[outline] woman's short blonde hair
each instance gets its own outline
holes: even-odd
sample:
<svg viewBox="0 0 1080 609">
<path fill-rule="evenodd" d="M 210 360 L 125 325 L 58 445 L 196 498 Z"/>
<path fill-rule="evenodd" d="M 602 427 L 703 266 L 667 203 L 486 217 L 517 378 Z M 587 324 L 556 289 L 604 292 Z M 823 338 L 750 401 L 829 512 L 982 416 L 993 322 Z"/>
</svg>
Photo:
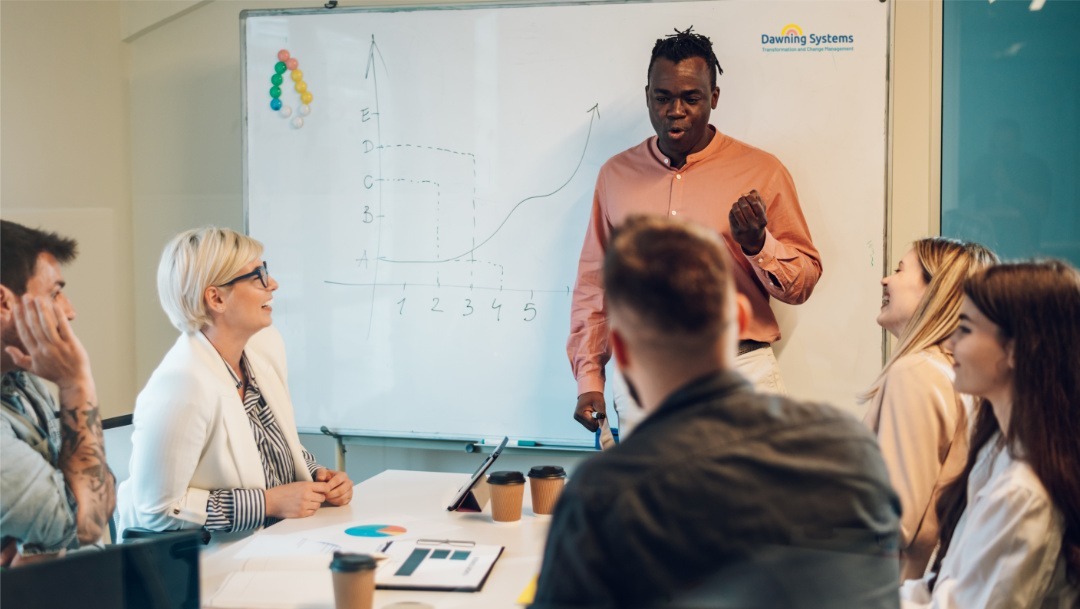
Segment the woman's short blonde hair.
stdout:
<svg viewBox="0 0 1080 609">
<path fill-rule="evenodd" d="M 162 308 L 174 326 L 185 333 L 195 333 L 212 322 L 207 308 L 204 293 L 208 287 L 221 285 L 236 276 L 246 265 L 260 257 L 263 251 L 263 244 L 231 229 L 209 226 L 182 232 L 173 238 L 164 248 L 157 274 L 158 293 Z"/>
</svg>

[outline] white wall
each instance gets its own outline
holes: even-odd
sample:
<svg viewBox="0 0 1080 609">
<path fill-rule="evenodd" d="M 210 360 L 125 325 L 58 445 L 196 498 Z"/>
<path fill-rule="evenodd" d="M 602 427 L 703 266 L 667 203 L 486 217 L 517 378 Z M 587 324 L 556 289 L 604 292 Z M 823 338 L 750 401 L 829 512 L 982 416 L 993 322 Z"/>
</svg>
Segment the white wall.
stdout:
<svg viewBox="0 0 1080 609">
<path fill-rule="evenodd" d="M 215 2 L 201 5 L 143 33 L 130 42 L 131 63 L 128 75 L 131 126 L 133 222 L 135 332 L 140 338 L 136 346 L 136 379 L 143 385 L 179 332 L 170 325 L 158 303 L 155 276 L 161 250 L 168 238 L 185 229 L 210 224 L 243 230 L 241 179 L 239 39 L 238 11 L 256 5 L 237 2 Z"/>
<path fill-rule="evenodd" d="M 0 213 L 7 219 L 56 231 L 79 240 L 79 258 L 65 270 L 68 293 L 78 313 L 74 327 L 91 356 L 102 412 L 107 417 L 132 411 L 136 389 L 132 249 L 127 75 L 129 49 L 120 41 L 120 4 L 115 2 L 52 2 L 5 0 L 0 3 L 0 92 Z"/>
<path fill-rule="evenodd" d="M 239 12 L 244 9 L 296 7 L 297 3 L 180 0 L 80 1 L 57 2 L 5 0 L 0 1 L 2 161 L 0 212 L 6 218 L 39 218 L 54 228 L 67 230 L 84 243 L 84 256 L 67 271 L 72 297 L 81 311 L 77 329 L 91 352 L 107 416 L 131 411 L 133 398 L 176 335 L 158 306 L 153 276 L 164 240 L 182 229 L 210 223 L 242 229 Z M 940 143 L 940 0 L 900 0 L 894 4 L 891 109 L 890 258 L 897 261 L 914 238 L 937 232 Z M 438 452 L 359 446 L 349 454 L 369 467 L 407 467 L 440 469 L 440 463 L 459 470 L 458 457 L 442 458 Z"/>
</svg>

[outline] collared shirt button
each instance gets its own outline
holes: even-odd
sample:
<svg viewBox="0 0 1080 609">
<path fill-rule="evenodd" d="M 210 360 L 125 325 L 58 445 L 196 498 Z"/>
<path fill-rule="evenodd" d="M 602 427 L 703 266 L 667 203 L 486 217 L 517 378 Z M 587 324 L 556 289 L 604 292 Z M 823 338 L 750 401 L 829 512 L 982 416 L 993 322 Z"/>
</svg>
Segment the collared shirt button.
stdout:
<svg viewBox="0 0 1080 609">
<path fill-rule="evenodd" d="M 670 163 L 670 159 L 666 158 L 663 161 L 665 165 L 669 165 Z"/>
<path fill-rule="evenodd" d="M 760 257 L 757 260 L 759 264 L 762 264 L 764 261 L 764 259 Z"/>
<path fill-rule="evenodd" d="M 676 178 L 677 180 L 681 180 L 681 174 L 676 174 Z"/>
<path fill-rule="evenodd" d="M 673 210 L 671 211 L 671 215 L 675 216 L 676 214 L 677 216 L 677 211 Z"/>
</svg>

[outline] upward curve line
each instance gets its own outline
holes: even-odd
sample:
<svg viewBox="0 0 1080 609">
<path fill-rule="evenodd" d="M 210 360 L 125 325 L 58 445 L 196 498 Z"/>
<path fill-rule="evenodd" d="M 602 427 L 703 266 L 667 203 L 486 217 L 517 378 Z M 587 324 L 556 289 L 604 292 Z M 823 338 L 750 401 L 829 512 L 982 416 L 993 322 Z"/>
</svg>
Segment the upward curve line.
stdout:
<svg viewBox="0 0 1080 609">
<path fill-rule="evenodd" d="M 455 256 L 428 260 L 400 260 L 383 257 L 377 259 L 383 262 L 398 264 L 430 264 L 451 262 L 472 254 L 492 239 L 504 226 L 517 209 L 529 201 L 550 197 L 558 193 L 571 182 L 582 165 L 591 137 L 591 133 L 594 123 L 599 116 L 598 103 L 588 110 L 591 115 L 585 140 L 579 160 L 568 178 L 559 186 L 549 193 L 529 196 L 517 202 L 498 226 L 487 238 L 465 251 Z"/>
</svg>

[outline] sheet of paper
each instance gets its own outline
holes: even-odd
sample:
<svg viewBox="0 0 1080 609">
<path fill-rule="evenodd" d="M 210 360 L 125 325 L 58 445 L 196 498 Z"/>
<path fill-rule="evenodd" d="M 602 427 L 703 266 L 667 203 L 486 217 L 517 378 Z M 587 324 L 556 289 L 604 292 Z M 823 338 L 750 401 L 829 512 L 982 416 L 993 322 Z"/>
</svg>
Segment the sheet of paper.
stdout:
<svg viewBox="0 0 1080 609">
<path fill-rule="evenodd" d="M 274 557 L 284 557 L 330 555 L 343 548 L 335 544 L 310 539 L 306 533 L 300 533 L 289 535 L 277 535 L 264 533 L 250 537 L 243 548 L 237 552 L 236 559 L 243 559 Z"/>
<path fill-rule="evenodd" d="M 401 541 L 423 539 L 446 539 L 449 533 L 461 527 L 450 522 L 436 523 L 419 519 L 390 515 L 378 515 L 353 522 L 328 526 L 304 532 L 303 536 L 311 543 L 321 543 L 336 546 L 344 551 L 364 553 L 378 553 L 389 541 Z"/>
<path fill-rule="evenodd" d="M 319 571 L 243 571 L 230 574 L 217 592 L 202 602 L 203 606 L 221 609 L 317 609 L 332 608 L 334 604 L 332 580 L 330 570 Z"/>
<path fill-rule="evenodd" d="M 319 554 L 315 555 L 293 556 L 276 555 L 251 557 L 244 560 L 238 570 L 245 571 L 328 571 L 333 558 L 332 554 Z"/>
<path fill-rule="evenodd" d="M 284 557 L 330 555 L 337 551 L 371 554 L 377 557 L 381 556 L 381 550 L 389 541 L 428 538 L 446 538 L 448 533 L 461 527 L 451 524 L 435 524 L 417 519 L 378 515 L 349 523 L 334 525 L 287 535 L 279 535 L 269 530 L 256 535 L 245 542 L 245 546 L 237 552 L 236 558 L 242 560 L 277 556 Z"/>
</svg>

